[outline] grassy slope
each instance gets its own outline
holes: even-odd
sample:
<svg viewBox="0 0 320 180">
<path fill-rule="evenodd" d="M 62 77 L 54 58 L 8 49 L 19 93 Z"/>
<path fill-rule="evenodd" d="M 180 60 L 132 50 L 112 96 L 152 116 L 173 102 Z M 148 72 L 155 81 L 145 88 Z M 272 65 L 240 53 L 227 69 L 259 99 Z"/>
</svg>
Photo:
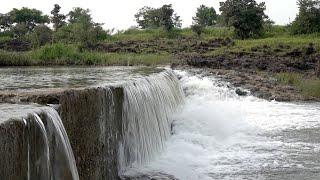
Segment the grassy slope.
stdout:
<svg viewBox="0 0 320 180">
<path fill-rule="evenodd" d="M 71 45 L 56 44 L 54 45 L 48 45 L 37 50 L 26 52 L 9 52 L 0 50 L 0 65 L 11 66 L 38 65 L 150 65 L 169 64 L 174 58 L 174 54 L 163 53 L 153 53 L 143 52 L 138 54 L 134 53 L 110 53 L 87 51 L 81 52 Z M 228 54 L 234 52 L 247 52 L 254 54 L 264 53 L 269 50 L 271 54 L 280 55 L 291 51 L 297 48 L 303 49 L 311 43 L 315 46 L 318 51 L 320 50 L 320 34 L 294 36 L 290 35 L 287 29 L 283 27 L 273 27 L 266 32 L 263 38 L 258 39 L 236 40 L 233 46 L 219 48 L 206 52 L 207 55 L 213 55 Z M 165 45 L 171 48 L 174 46 L 180 46 L 177 42 L 181 38 L 188 38 L 197 41 L 206 41 L 212 39 L 233 37 L 233 30 L 228 28 L 216 28 L 212 29 L 206 29 L 200 38 L 196 36 L 190 29 L 176 30 L 170 33 L 164 31 L 159 29 L 153 30 L 139 30 L 133 29 L 118 33 L 110 37 L 106 42 L 129 41 L 141 42 L 153 40 L 157 41 L 161 39 L 161 45 Z M 282 74 L 275 74 L 279 82 L 283 84 L 296 86 L 303 94 L 313 96 L 320 97 L 320 82 L 319 78 L 313 77 L 305 77 L 301 74 L 284 73 Z M 275 51 L 279 46 L 286 47 L 280 52 Z M 1 37 L 1 40 L 6 40 L 6 37 Z M 252 50 L 257 48 L 261 50 L 256 51 Z"/>
<path fill-rule="evenodd" d="M 89 51 L 80 52 L 75 46 L 71 45 L 57 44 L 52 45 L 47 45 L 39 49 L 33 51 L 25 52 L 16 52 L 0 51 L 0 66 L 22 66 L 45 65 L 147 65 L 149 66 L 154 65 L 167 64 L 171 62 L 172 56 L 168 54 L 145 54 L 123 53 L 108 53 Z"/>
</svg>

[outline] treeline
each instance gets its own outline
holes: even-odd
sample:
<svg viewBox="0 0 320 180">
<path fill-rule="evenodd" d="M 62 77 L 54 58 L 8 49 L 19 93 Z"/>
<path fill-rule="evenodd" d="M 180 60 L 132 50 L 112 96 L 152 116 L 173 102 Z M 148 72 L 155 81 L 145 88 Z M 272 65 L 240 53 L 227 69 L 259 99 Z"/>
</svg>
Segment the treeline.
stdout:
<svg viewBox="0 0 320 180">
<path fill-rule="evenodd" d="M 14 45 L 18 45 L 23 42 L 28 42 L 35 48 L 50 43 L 59 43 L 76 44 L 81 48 L 93 46 L 98 42 L 111 37 L 111 31 L 102 29 L 103 24 L 94 22 L 90 14 L 90 10 L 77 7 L 72 9 L 67 15 L 60 12 L 61 7 L 56 3 L 50 15 L 44 15 L 40 10 L 26 8 L 14 9 L 4 14 L 0 14 L 0 40 L 11 39 L 15 40 Z M 222 14 L 218 14 L 214 8 L 201 5 L 197 10 L 193 19 L 192 31 L 200 37 L 205 28 L 226 27 L 232 27 L 236 38 L 242 39 L 253 38 L 258 38 L 262 36 L 268 27 L 272 26 L 274 23 L 265 13 L 266 7 L 265 3 L 258 3 L 254 0 L 226 0 L 225 2 L 221 2 L 219 10 Z M 171 4 L 158 8 L 144 7 L 139 10 L 135 16 L 136 21 L 139 29 L 156 29 L 160 28 L 167 32 L 171 32 L 178 28 L 181 28 L 181 18 L 175 12 Z M 299 13 L 294 21 L 288 26 L 292 34 L 299 34 L 320 33 L 320 0 L 298 0 L 299 9 Z"/>
<path fill-rule="evenodd" d="M 23 41 L 29 41 L 34 48 L 50 43 L 70 43 L 77 44 L 80 46 L 86 47 L 92 45 L 98 41 L 103 40 L 109 35 L 109 32 L 103 29 L 101 24 L 93 21 L 89 9 L 85 9 L 77 7 L 72 9 L 67 15 L 60 13 L 61 7 L 57 4 L 55 4 L 50 16 L 44 14 L 40 11 L 36 9 L 31 9 L 24 7 L 20 9 L 14 9 L 7 13 L 0 15 L 0 29 L 2 37 L 8 37 Z"/>
</svg>

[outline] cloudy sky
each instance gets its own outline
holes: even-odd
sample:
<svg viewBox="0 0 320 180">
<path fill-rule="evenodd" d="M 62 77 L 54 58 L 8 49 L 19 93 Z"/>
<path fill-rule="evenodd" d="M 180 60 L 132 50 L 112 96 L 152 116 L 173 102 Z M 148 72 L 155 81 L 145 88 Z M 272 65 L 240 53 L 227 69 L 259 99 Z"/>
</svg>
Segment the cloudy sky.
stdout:
<svg viewBox="0 0 320 180">
<path fill-rule="evenodd" d="M 69 12 L 74 7 L 90 8 L 95 22 L 105 23 L 104 27 L 107 28 L 125 29 L 136 25 L 134 19 L 134 15 L 142 6 L 159 7 L 164 4 L 172 4 L 178 15 L 180 15 L 183 21 L 183 26 L 189 26 L 192 22 L 192 17 L 195 14 L 196 8 L 203 4 L 209 6 L 213 6 L 217 11 L 219 8 L 219 2 L 225 0 L 4 0 L 7 2 L 1 4 L 0 9 L 0 13 L 5 13 L 9 11 L 13 8 L 29 7 L 38 9 L 43 11 L 44 13 L 49 14 L 52 9 L 54 4 L 58 3 L 62 8 L 61 12 L 65 13 Z M 267 9 L 266 14 L 277 24 L 287 24 L 294 19 L 298 11 L 296 3 L 296 0 L 256 0 L 259 2 L 266 1 Z"/>
</svg>

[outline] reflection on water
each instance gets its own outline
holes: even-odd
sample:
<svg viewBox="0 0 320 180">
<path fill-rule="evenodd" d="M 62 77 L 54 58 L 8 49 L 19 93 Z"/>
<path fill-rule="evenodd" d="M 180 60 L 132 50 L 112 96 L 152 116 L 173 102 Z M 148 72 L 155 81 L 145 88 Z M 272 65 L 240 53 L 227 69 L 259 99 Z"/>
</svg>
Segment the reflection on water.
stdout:
<svg viewBox="0 0 320 180">
<path fill-rule="evenodd" d="M 102 86 L 106 84 L 112 84 L 119 83 L 144 76 L 161 70 L 159 69 L 144 67 L 45 67 L 27 67 L 18 68 L 14 67 L 12 68 L 0 68 L 0 90 L 26 90 L 46 88 L 76 88 L 94 86 Z"/>
</svg>

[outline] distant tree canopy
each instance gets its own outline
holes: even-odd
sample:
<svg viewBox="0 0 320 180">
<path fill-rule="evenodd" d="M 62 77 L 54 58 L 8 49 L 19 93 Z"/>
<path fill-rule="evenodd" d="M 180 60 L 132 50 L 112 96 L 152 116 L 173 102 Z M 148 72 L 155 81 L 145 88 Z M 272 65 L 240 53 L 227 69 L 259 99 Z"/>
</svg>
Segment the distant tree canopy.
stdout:
<svg viewBox="0 0 320 180">
<path fill-rule="evenodd" d="M 263 31 L 263 27 L 265 20 L 267 17 L 264 12 L 266 7 L 264 2 L 258 3 L 254 0 L 227 0 L 224 2 L 220 2 L 220 10 L 224 19 L 226 25 L 234 27 L 235 33 L 239 38 L 243 39 L 253 37 L 258 37 L 262 35 Z"/>
<path fill-rule="evenodd" d="M 197 10 L 196 15 L 197 16 L 193 17 L 194 24 L 199 25 L 204 27 L 207 26 L 212 26 L 216 24 L 217 22 L 218 15 L 213 7 L 208 7 L 204 5 L 201 5 Z"/>
<path fill-rule="evenodd" d="M 55 41 L 59 41 L 67 43 L 79 43 L 83 46 L 88 46 L 92 45 L 97 41 L 104 38 L 106 36 L 106 32 L 101 28 L 102 24 L 97 23 L 93 22 L 89 9 L 83 9 L 79 7 L 77 7 L 70 11 L 67 16 L 69 23 L 65 25 L 58 29 L 58 30 L 55 34 Z"/>
<path fill-rule="evenodd" d="M 56 31 L 64 25 L 67 23 L 65 22 L 66 16 L 63 14 L 61 14 L 59 13 L 61 8 L 57 3 L 56 5 L 55 3 L 54 8 L 51 12 L 52 16 L 51 15 L 50 20 L 53 24 L 53 27 L 55 31 Z"/>
<path fill-rule="evenodd" d="M 41 11 L 35 9 L 31 9 L 24 7 L 20 9 L 18 9 L 14 8 L 13 10 L 9 12 L 9 14 L 11 18 L 13 23 L 22 24 L 30 31 L 32 31 L 36 25 L 37 26 L 39 24 L 49 23 L 49 18 L 47 15 L 43 15 Z"/>
<path fill-rule="evenodd" d="M 48 26 L 44 25 L 39 25 L 34 28 L 34 32 L 32 34 L 32 43 L 34 48 L 37 47 L 42 46 L 50 42 L 51 42 L 52 38 L 52 31 Z"/>
<path fill-rule="evenodd" d="M 162 27 L 169 31 L 175 27 L 181 28 L 181 23 L 180 16 L 177 15 L 174 11 L 171 4 L 168 5 L 163 5 L 162 7 L 155 9 L 156 8 L 146 7 L 141 8 L 137 14 L 135 16 L 137 24 L 138 22 L 139 27 L 143 29 L 150 28 L 158 28 Z"/>
<path fill-rule="evenodd" d="M 43 15 L 41 11 L 34 9 L 25 8 L 17 9 L 13 9 L 9 12 L 5 14 L 0 14 L 0 33 L 9 35 L 13 38 L 18 38 L 22 40 L 31 42 L 33 47 L 38 47 L 50 43 L 60 42 L 69 43 L 74 43 L 79 44 L 79 47 L 84 47 L 92 45 L 98 41 L 107 38 L 108 32 L 102 29 L 102 24 L 93 22 L 89 9 L 84 9 L 76 7 L 66 15 L 59 12 L 61 8 L 58 4 L 55 4 L 51 12 L 51 16 Z M 53 30 L 46 24 L 52 23 Z"/>
<path fill-rule="evenodd" d="M 299 12 L 299 13 L 296 18 L 292 24 L 292 32 L 295 34 L 304 34 L 311 33 L 320 32 L 320 1 L 318 0 L 298 0 Z"/>
</svg>

